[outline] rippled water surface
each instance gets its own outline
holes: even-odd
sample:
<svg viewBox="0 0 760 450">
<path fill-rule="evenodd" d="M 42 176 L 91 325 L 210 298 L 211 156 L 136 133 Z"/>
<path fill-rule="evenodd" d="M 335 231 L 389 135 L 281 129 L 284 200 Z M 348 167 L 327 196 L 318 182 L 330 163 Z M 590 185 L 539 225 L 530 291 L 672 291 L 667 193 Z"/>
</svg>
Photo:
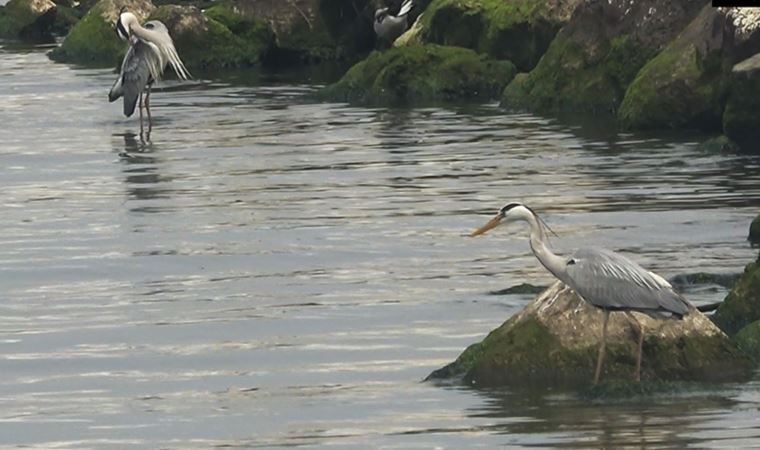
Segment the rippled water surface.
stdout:
<svg viewBox="0 0 760 450">
<path fill-rule="evenodd" d="M 586 125 L 573 126 L 529 115 L 506 115 L 494 105 L 408 109 L 363 108 L 313 102 L 314 84 L 265 77 L 255 84 L 198 81 L 181 85 L 168 81 L 151 98 L 156 124 L 150 145 L 139 142 L 137 118 L 123 118 L 120 105 L 105 101 L 115 74 L 107 70 L 79 69 L 48 62 L 43 49 L 0 49 L 0 289 L 0 445 L 45 448 L 181 448 L 298 446 L 419 448 L 444 447 L 752 447 L 760 443 L 758 382 L 633 402 L 592 403 L 568 394 L 485 391 L 420 382 L 431 371 L 447 363 L 530 300 L 530 296 L 488 294 L 524 282 L 544 285 L 552 280 L 531 255 L 521 226 L 473 240 L 465 236 L 506 201 L 523 200 L 542 213 L 559 237 L 554 244 L 560 252 L 593 243 L 622 251 L 667 277 L 696 272 L 737 273 L 756 255 L 745 242 L 749 222 L 760 204 L 760 162 L 757 157 L 698 151 L 699 136 L 618 135 Z M 702 286 L 687 293 L 696 304 L 717 301 L 726 294 L 722 288 Z"/>
</svg>

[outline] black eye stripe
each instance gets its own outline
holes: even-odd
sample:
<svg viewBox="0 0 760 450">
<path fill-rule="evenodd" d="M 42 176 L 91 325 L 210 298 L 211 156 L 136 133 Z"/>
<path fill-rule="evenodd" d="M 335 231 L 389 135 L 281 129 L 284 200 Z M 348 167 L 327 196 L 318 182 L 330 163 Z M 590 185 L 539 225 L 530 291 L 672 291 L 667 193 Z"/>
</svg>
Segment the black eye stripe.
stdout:
<svg viewBox="0 0 760 450">
<path fill-rule="evenodd" d="M 522 205 L 518 203 L 510 203 L 501 208 L 500 213 L 501 215 L 505 214 L 510 210 L 514 208 Z"/>
<path fill-rule="evenodd" d="M 120 19 L 118 21 L 117 19 L 116 30 L 117 34 L 121 37 L 126 40 L 130 37 L 127 31 L 123 25 Z"/>
</svg>

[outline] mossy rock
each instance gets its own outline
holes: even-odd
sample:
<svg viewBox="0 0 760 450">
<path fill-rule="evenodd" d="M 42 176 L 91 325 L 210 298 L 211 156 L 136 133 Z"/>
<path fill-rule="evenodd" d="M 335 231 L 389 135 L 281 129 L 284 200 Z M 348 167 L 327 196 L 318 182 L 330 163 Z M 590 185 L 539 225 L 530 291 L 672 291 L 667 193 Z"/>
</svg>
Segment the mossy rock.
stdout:
<svg viewBox="0 0 760 450">
<path fill-rule="evenodd" d="M 372 4 L 370 0 L 356 0 L 351 2 L 327 0 L 261 0 L 253 2 L 248 0 L 224 0 L 222 4 L 237 16 L 246 20 L 267 23 L 274 33 L 274 43 L 264 63 L 274 66 L 280 66 L 331 61 L 353 56 L 370 50 L 374 44 L 374 34 L 372 30 Z"/>
<path fill-rule="evenodd" d="M 750 356 L 754 361 L 760 361 L 760 320 L 751 323 L 742 328 L 736 335 L 734 339 L 740 349 Z"/>
<path fill-rule="evenodd" d="M 71 30 L 61 45 L 49 53 L 50 58 L 58 62 L 83 63 L 107 66 L 119 66 L 128 46 L 118 38 L 114 26 L 122 7 L 135 14 L 142 22 L 156 7 L 148 0 L 100 0 Z"/>
<path fill-rule="evenodd" d="M 760 213 L 751 223 L 749 231 L 748 240 L 754 246 L 760 245 Z"/>
<path fill-rule="evenodd" d="M 583 301 L 562 283 L 557 282 L 542 293 L 521 311 L 491 333 L 481 342 L 470 346 L 451 364 L 432 373 L 427 379 L 462 377 L 465 383 L 478 386 L 497 386 L 574 387 L 589 386 L 593 377 L 602 323 L 602 311 Z M 633 313 L 645 329 L 642 364 L 642 382 L 683 381 L 709 382 L 746 380 L 751 376 L 753 364 L 745 354 L 703 314 L 692 309 L 683 320 L 665 319 L 658 320 L 638 313 Z M 637 339 L 637 332 L 625 314 L 612 312 L 609 322 L 606 357 L 602 377 L 604 381 L 631 380 L 635 366 Z"/>
<path fill-rule="evenodd" d="M 760 259 L 758 261 L 747 265 L 741 277 L 712 317 L 714 322 L 725 332 L 730 335 L 734 335 L 741 329 L 751 323 L 760 320 Z"/>
<path fill-rule="evenodd" d="M 194 6 L 163 5 L 157 8 L 150 16 L 148 20 L 159 20 L 167 26 L 180 56 L 190 71 L 198 69 L 226 67 L 244 67 L 258 65 L 269 50 L 273 41 L 272 31 L 264 21 L 244 18 L 225 4 L 218 4 L 203 13 Z"/>
<path fill-rule="evenodd" d="M 729 40 L 725 16 L 710 5 L 705 5 L 701 12 L 679 36 L 643 67 L 627 90 L 617 115 L 623 127 L 640 129 L 657 128 L 694 127 L 709 130 L 720 130 L 727 76 L 731 66 L 724 52 Z"/>
<path fill-rule="evenodd" d="M 17 38 L 34 40 L 43 39 L 50 36 L 55 22 L 57 11 L 57 7 L 55 3 L 50 0 L 10 0 L 4 7 L 0 7 L 0 37 L 4 38 L 19 39 Z"/>
<path fill-rule="evenodd" d="M 656 0 L 643 0 L 633 3 L 623 0 L 588 1 L 577 8 L 569 22 L 560 30 L 535 68 L 525 75 L 518 77 L 505 89 L 502 99 L 502 105 L 510 109 L 526 110 L 545 113 L 580 112 L 614 114 L 622 101 L 627 88 L 643 65 L 673 38 L 697 13 L 702 6 L 688 0 L 681 0 L 663 3 Z M 656 14 L 659 20 L 650 20 L 652 14 Z"/>
<path fill-rule="evenodd" d="M 496 61 L 468 49 L 427 44 L 427 45 L 400 47 L 380 52 L 373 52 L 368 58 L 352 67 L 341 80 L 322 91 L 322 96 L 330 100 L 378 104 L 395 104 L 442 101 L 461 99 L 482 99 L 493 98 L 514 75 L 515 71 L 514 65 L 507 61 Z"/>
<path fill-rule="evenodd" d="M 740 151 L 739 146 L 725 135 L 719 135 L 719 136 L 711 138 L 699 144 L 698 150 L 709 153 L 722 153 L 724 152 L 735 153 Z"/>
<path fill-rule="evenodd" d="M 526 71 L 532 69 L 546 50 L 562 24 L 569 17 L 563 17 L 557 8 L 550 8 L 550 0 L 433 0 L 426 9 L 421 21 L 423 42 L 465 47 L 487 54 L 497 59 L 508 59 L 515 63 L 519 70 Z M 570 4 L 564 9 L 572 9 L 579 1 L 567 0 L 559 3 Z"/>
<path fill-rule="evenodd" d="M 723 130 L 726 136 L 736 143 L 742 151 L 760 154 L 760 100 L 758 96 L 760 89 L 760 54 L 736 65 L 731 73 L 728 97 L 722 119 Z"/>
</svg>

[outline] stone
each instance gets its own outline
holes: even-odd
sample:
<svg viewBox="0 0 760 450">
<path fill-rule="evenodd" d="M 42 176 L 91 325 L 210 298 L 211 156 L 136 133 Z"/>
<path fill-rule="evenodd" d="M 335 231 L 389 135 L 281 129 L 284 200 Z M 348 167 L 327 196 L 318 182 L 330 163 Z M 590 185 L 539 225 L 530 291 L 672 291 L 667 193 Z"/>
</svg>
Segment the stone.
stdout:
<svg viewBox="0 0 760 450">
<path fill-rule="evenodd" d="M 713 321 L 728 335 L 734 335 L 744 327 L 755 321 L 760 320 L 760 257 L 758 261 L 748 264 L 736 284 L 712 317 Z"/>
<path fill-rule="evenodd" d="M 677 35 L 699 12 L 704 3 L 687 0 L 664 2 L 656 0 L 589 0 L 576 9 L 570 20 L 557 34 L 536 67 L 528 73 L 518 77 L 505 89 L 501 104 L 507 108 L 545 113 L 580 112 L 600 114 L 614 114 L 622 101 L 627 88 L 642 66 Z"/>
<path fill-rule="evenodd" d="M 429 44 L 425 45 L 398 47 L 385 51 L 376 51 L 350 69 L 341 80 L 323 90 L 321 97 L 337 101 L 378 104 L 401 104 L 469 99 L 492 99 L 515 74 L 514 65 L 507 61 L 496 61 L 468 49 Z"/>
<path fill-rule="evenodd" d="M 203 13 L 194 6 L 163 5 L 153 11 L 148 20 L 159 20 L 167 26 L 178 53 L 189 70 L 226 67 L 244 67 L 258 65 L 269 50 L 273 41 L 272 31 L 264 21 L 244 18 L 235 14 L 224 5 L 216 5 Z"/>
<path fill-rule="evenodd" d="M 432 373 L 427 379 L 452 378 L 462 377 L 465 383 L 481 387 L 496 386 L 576 387 L 587 386 L 592 383 L 602 325 L 603 312 L 581 299 L 570 289 L 560 282 L 556 282 L 539 295 L 523 309 L 490 333 L 482 342 L 471 345 L 453 363 Z M 641 374 L 643 383 L 666 381 L 725 381 L 746 380 L 752 375 L 753 363 L 707 316 L 693 309 L 683 320 L 669 319 L 655 319 L 640 313 L 632 313 L 645 330 Z M 635 364 L 638 333 L 624 312 L 612 312 L 609 320 L 606 358 L 601 379 L 607 382 L 632 379 Z"/>
<path fill-rule="evenodd" d="M 422 42 L 465 47 L 490 56 L 496 59 L 504 59 L 512 61 L 520 71 L 527 71 L 533 68 L 544 53 L 559 29 L 570 17 L 573 11 L 583 0 L 433 0 L 426 9 L 420 22 L 420 34 Z"/>
<path fill-rule="evenodd" d="M 57 6 L 52 0 L 10 0 L 4 7 L 0 7 L 0 37 L 15 39 L 19 38 L 27 40 L 38 40 L 50 37 L 57 14 Z"/>
<path fill-rule="evenodd" d="M 756 54 L 734 66 L 729 76 L 727 98 L 722 118 L 723 131 L 727 137 L 737 144 L 742 151 L 760 154 L 760 102 L 759 94 L 760 88 L 760 54 Z"/>
<path fill-rule="evenodd" d="M 52 60 L 63 62 L 86 63 L 105 66 L 119 66 L 128 46 L 119 39 L 115 31 L 115 24 L 122 7 L 135 14 L 142 23 L 155 8 L 151 0 L 99 0 L 70 31 L 61 45 L 48 54 Z"/>
<path fill-rule="evenodd" d="M 754 246 L 760 246 L 760 213 L 751 223 L 748 237 L 748 241 Z"/>
</svg>

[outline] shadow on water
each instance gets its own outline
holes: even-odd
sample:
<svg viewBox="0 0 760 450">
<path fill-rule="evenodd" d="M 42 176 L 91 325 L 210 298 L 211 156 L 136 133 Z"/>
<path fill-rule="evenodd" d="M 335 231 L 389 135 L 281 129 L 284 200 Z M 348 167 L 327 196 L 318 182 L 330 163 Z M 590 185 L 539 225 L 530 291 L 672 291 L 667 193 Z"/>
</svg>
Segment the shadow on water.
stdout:
<svg viewBox="0 0 760 450">
<path fill-rule="evenodd" d="M 124 181 L 126 185 L 128 197 L 135 200 L 151 200 L 168 198 L 167 190 L 160 187 L 164 183 L 170 182 L 171 178 L 162 175 L 159 171 L 161 161 L 155 151 L 155 144 L 141 139 L 139 135 L 132 132 L 113 134 L 114 150 L 119 156 L 122 166 L 122 170 L 125 176 Z M 147 212 L 144 208 L 139 207 L 130 210 Z"/>
</svg>

